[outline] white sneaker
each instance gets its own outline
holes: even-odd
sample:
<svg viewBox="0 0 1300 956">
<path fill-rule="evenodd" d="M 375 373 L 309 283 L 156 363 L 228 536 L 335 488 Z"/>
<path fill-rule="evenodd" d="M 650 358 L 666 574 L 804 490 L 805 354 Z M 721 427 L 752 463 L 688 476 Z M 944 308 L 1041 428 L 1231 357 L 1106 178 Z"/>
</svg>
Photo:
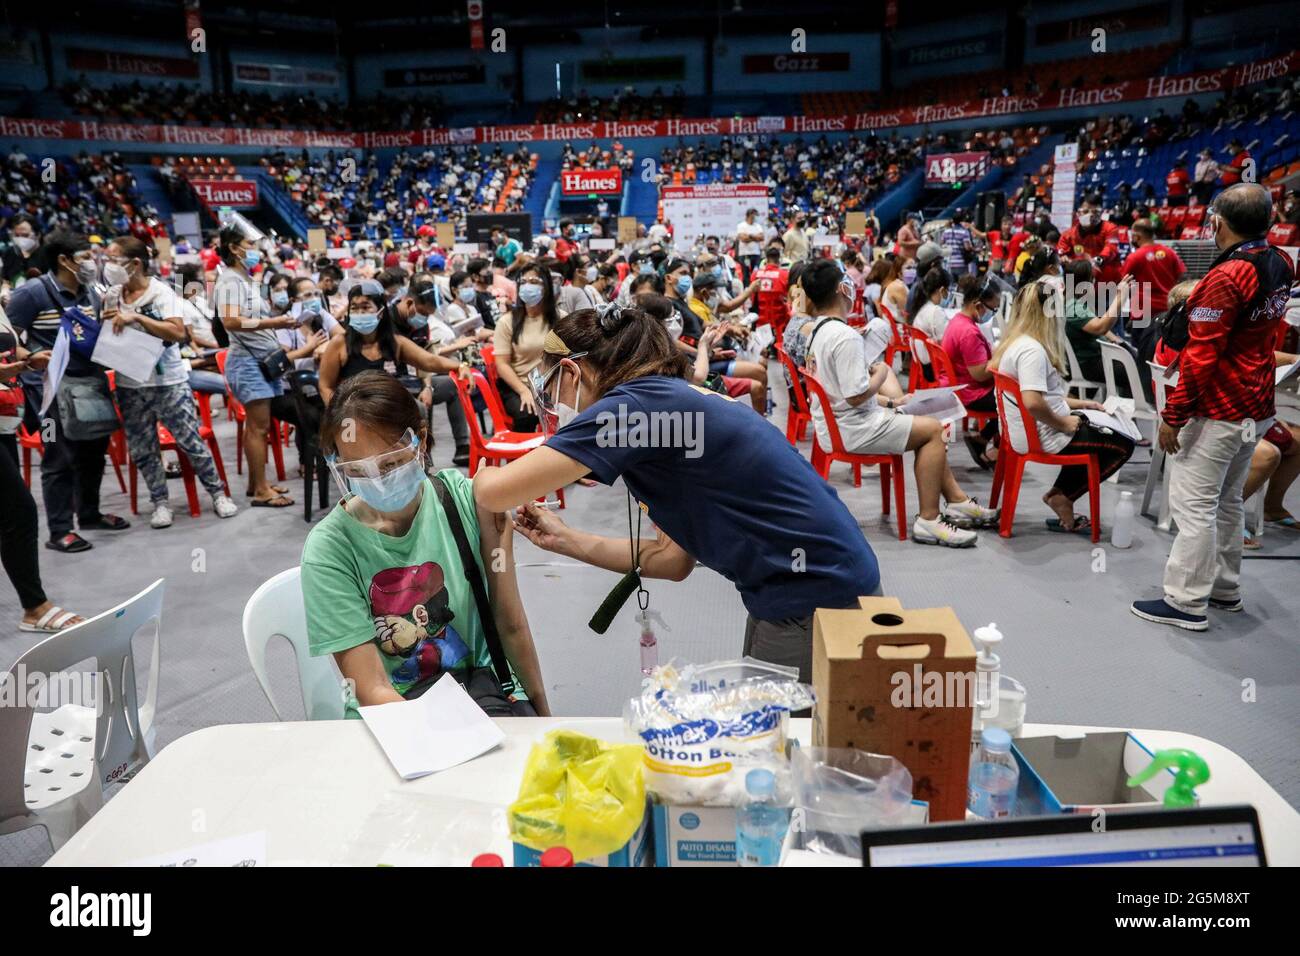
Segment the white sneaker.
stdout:
<svg viewBox="0 0 1300 956">
<path fill-rule="evenodd" d="M 227 495 L 222 494 L 213 498 L 213 509 L 215 514 L 222 519 L 233 517 L 239 510 L 237 506 L 231 498 Z"/>
<path fill-rule="evenodd" d="M 997 525 L 1000 515 L 1000 509 L 981 506 L 975 498 L 972 497 L 961 503 L 945 503 L 943 510 L 943 515 L 962 528 L 979 527 L 991 527 Z"/>
<path fill-rule="evenodd" d="M 914 523 L 912 537 L 918 543 L 958 548 L 973 547 L 977 541 L 977 534 L 973 531 L 960 528 L 946 515 L 941 514 L 938 519 L 928 520 L 918 516 Z"/>
<path fill-rule="evenodd" d="M 167 504 L 163 503 L 156 504 L 150 521 L 150 527 L 154 529 L 162 529 L 170 527 L 173 523 L 173 512 Z"/>
</svg>

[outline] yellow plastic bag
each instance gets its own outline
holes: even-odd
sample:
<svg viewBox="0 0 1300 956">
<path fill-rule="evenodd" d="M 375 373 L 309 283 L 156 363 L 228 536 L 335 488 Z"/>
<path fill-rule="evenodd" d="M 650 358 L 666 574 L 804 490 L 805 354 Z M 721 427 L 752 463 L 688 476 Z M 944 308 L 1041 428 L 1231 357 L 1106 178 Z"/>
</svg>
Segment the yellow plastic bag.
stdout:
<svg viewBox="0 0 1300 956">
<path fill-rule="evenodd" d="M 642 769 L 642 746 L 611 744 L 572 731 L 555 730 L 532 748 L 525 770 L 517 800 L 508 809 L 511 839 L 538 852 L 559 845 L 568 849 L 576 862 L 606 855 L 628 843 L 644 817 L 646 800 Z"/>
</svg>

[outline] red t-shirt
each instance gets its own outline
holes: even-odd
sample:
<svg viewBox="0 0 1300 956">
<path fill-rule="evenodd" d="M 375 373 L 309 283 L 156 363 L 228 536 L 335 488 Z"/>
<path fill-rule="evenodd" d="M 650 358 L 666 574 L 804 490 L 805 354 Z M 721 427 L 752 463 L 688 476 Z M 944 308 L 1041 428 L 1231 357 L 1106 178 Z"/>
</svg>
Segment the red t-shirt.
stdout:
<svg viewBox="0 0 1300 956">
<path fill-rule="evenodd" d="M 1247 150 L 1243 149 L 1234 156 L 1229 165 L 1222 173 L 1221 180 L 1223 185 L 1233 185 L 1242 182 L 1242 170 L 1251 157 Z"/>
<path fill-rule="evenodd" d="M 975 381 L 968 371 L 968 366 L 984 364 L 991 360 L 992 350 L 990 344 L 979 328 L 974 319 L 959 310 L 948 323 L 940 345 L 952 361 L 956 382 L 948 382 L 945 376 L 940 376 L 940 385 L 947 387 L 955 385 L 967 385 L 958 395 L 965 404 L 981 399 L 993 390 L 994 384 L 992 380 L 983 383 Z"/>
<path fill-rule="evenodd" d="M 788 290 L 788 271 L 778 265 L 766 264 L 752 273 L 751 280 L 760 283 L 756 295 L 758 310 L 758 325 L 771 324 L 777 328 L 783 327 L 790 315 L 787 298 Z"/>
<path fill-rule="evenodd" d="M 1167 307 L 1167 296 L 1169 291 L 1186 271 L 1186 267 L 1174 250 L 1154 242 L 1134 250 L 1125 260 L 1122 271 L 1124 276 L 1132 275 L 1140 285 L 1139 291 L 1132 300 L 1131 314 L 1135 318 L 1144 318 L 1164 312 Z"/>
<path fill-rule="evenodd" d="M 1175 168 L 1170 171 L 1166 177 L 1167 197 L 1175 198 L 1188 196 L 1190 177 L 1185 168 Z"/>
<path fill-rule="evenodd" d="M 577 245 L 564 237 L 559 237 L 556 242 L 554 249 L 556 258 L 563 263 L 578 250 Z"/>
<path fill-rule="evenodd" d="M 1023 242 L 1028 237 L 1029 233 L 1024 230 L 1014 231 L 1007 244 L 1007 254 L 1004 259 L 1014 267 L 1014 263 L 1018 260 Z"/>
</svg>

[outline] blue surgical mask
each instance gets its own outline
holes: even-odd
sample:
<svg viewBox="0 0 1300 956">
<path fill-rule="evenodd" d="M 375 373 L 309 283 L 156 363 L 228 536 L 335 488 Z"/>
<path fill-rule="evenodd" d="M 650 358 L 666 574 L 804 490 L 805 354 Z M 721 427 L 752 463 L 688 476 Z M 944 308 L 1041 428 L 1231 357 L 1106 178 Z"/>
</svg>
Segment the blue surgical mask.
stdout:
<svg viewBox="0 0 1300 956">
<path fill-rule="evenodd" d="M 418 313 L 414 313 L 408 317 L 408 324 L 415 329 L 422 329 L 428 326 L 428 317 Z"/>
<path fill-rule="evenodd" d="M 251 270 L 261 263 L 262 259 L 262 254 L 260 250 L 252 249 L 244 252 L 243 262 L 247 269 Z"/>
<path fill-rule="evenodd" d="M 654 273 L 654 267 L 652 263 L 648 261 L 642 261 L 639 265 L 639 273 L 644 275 Z"/>
<path fill-rule="evenodd" d="M 271 297 L 271 301 L 274 306 L 282 309 L 287 307 L 289 302 L 289 296 L 287 291 L 281 290 L 272 292 Z"/>
<path fill-rule="evenodd" d="M 348 483 L 352 491 L 374 510 L 387 513 L 399 512 L 409 505 L 420 492 L 425 476 L 417 449 L 417 456 L 409 462 L 394 468 L 379 478 L 351 478 Z"/>
<path fill-rule="evenodd" d="M 379 322 L 379 313 L 364 313 L 350 312 L 348 318 L 348 323 L 350 328 L 363 335 L 369 334 L 373 332 L 377 329 Z"/>
<path fill-rule="evenodd" d="M 712 274 L 715 278 L 721 278 L 723 275 L 723 269 L 721 265 L 714 265 L 711 270 Z"/>
<path fill-rule="evenodd" d="M 916 280 L 916 268 L 905 268 L 901 274 L 902 280 L 909 286 Z"/>
<path fill-rule="evenodd" d="M 459 289 L 457 294 L 460 301 L 467 304 L 475 301 L 476 295 L 476 291 L 473 286 L 465 285 Z"/>
<path fill-rule="evenodd" d="M 679 294 L 684 297 L 692 290 L 692 281 L 689 276 L 684 275 L 679 277 L 676 283 L 676 288 Z"/>
<path fill-rule="evenodd" d="M 527 306 L 535 306 L 541 302 L 544 296 L 544 289 L 540 284 L 534 283 L 527 283 L 518 286 L 518 298 Z"/>
</svg>

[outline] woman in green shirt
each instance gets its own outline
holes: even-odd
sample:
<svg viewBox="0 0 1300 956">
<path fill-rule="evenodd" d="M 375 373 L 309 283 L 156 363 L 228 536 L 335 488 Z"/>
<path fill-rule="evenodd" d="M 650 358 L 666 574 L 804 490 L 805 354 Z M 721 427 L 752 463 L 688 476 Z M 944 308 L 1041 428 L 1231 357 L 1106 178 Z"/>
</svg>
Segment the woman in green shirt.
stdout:
<svg viewBox="0 0 1300 956">
<path fill-rule="evenodd" d="M 426 477 L 427 423 L 417 403 L 395 378 L 378 372 L 364 372 L 343 382 L 326 409 L 321 427 L 321 446 L 346 497 L 309 534 L 302 557 L 302 584 L 310 648 L 314 655 L 332 654 L 356 695 L 347 708 L 397 701 L 416 696 L 447 671 L 465 682 L 473 671 L 494 666 L 477 605 L 442 499 L 453 502 L 484 579 L 500 642 L 514 679 L 516 698 L 526 698 L 540 716 L 550 715 L 537 654 L 518 590 L 512 551 L 512 523 L 508 516 L 475 506 L 471 482 L 454 468 Z M 432 482 L 443 482 L 448 493 L 442 496 Z"/>
</svg>

